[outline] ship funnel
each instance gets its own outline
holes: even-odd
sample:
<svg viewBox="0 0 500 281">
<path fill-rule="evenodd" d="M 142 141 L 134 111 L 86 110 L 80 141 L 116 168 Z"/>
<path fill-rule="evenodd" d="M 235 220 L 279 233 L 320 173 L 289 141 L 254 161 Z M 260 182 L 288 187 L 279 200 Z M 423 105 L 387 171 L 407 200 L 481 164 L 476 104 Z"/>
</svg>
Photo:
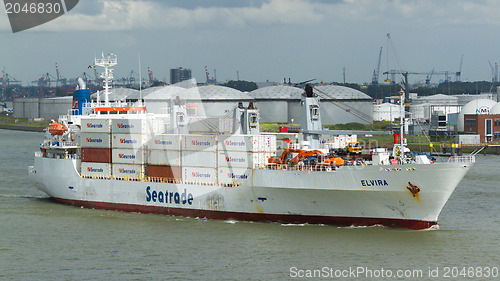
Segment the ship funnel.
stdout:
<svg viewBox="0 0 500 281">
<path fill-rule="evenodd" d="M 86 88 L 85 82 L 80 78 L 78 78 L 78 81 L 79 85 L 73 95 L 72 109 L 74 110 L 74 114 L 77 115 L 84 115 L 84 108 L 89 109 L 91 108 L 86 106 L 91 101 L 90 96 L 90 90 Z M 91 112 L 85 112 L 85 115 L 87 115 Z"/>
<path fill-rule="evenodd" d="M 86 89 L 86 84 L 84 80 L 80 77 L 78 79 L 78 85 L 80 90 Z"/>
</svg>

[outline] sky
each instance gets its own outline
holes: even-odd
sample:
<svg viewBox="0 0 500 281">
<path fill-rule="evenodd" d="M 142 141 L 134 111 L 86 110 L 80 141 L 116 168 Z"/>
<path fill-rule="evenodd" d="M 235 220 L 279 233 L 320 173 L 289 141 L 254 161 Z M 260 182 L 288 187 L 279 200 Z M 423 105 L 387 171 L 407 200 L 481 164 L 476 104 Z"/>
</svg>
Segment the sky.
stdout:
<svg viewBox="0 0 500 281">
<path fill-rule="evenodd" d="M 345 68 L 345 81 L 349 83 L 371 82 L 373 72 L 376 67 L 381 46 L 382 52 L 379 82 L 384 80 L 383 72 L 392 69 L 416 72 L 447 71 L 454 73 L 459 70 L 461 58 L 463 54 L 462 81 L 492 80 L 491 64 L 500 63 L 500 0 L 443 0 L 439 1 L 425 0 L 240 0 L 82 0 L 70 11 L 54 20 L 40 26 L 13 34 L 4 7 L 0 7 L 0 68 L 26 85 L 47 73 L 55 77 L 55 62 L 64 78 L 73 78 L 91 73 L 87 66 L 103 53 L 116 53 L 119 62 L 114 68 L 116 78 L 128 76 L 131 71 L 139 73 L 139 57 L 142 75 L 146 77 L 148 66 L 157 78 L 169 82 L 169 69 L 177 67 L 190 68 L 198 82 L 205 82 L 205 65 L 213 77 L 215 68 L 217 81 L 236 80 L 238 71 L 240 80 L 281 82 L 285 78 L 297 83 L 314 78 L 318 82 L 343 82 Z M 425 75 L 409 75 L 412 82 L 425 81 Z M 432 82 L 437 82 L 445 77 L 435 75 Z"/>
</svg>

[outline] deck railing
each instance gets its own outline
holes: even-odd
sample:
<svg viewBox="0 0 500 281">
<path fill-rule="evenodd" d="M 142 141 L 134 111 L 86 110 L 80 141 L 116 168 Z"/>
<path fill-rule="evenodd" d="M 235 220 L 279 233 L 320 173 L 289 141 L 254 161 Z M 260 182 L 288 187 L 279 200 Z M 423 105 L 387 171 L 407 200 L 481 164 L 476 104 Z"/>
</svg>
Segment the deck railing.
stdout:
<svg viewBox="0 0 500 281">
<path fill-rule="evenodd" d="M 466 155 L 464 156 L 452 156 L 448 159 L 448 163 L 475 163 L 475 156 L 473 155 Z"/>
</svg>

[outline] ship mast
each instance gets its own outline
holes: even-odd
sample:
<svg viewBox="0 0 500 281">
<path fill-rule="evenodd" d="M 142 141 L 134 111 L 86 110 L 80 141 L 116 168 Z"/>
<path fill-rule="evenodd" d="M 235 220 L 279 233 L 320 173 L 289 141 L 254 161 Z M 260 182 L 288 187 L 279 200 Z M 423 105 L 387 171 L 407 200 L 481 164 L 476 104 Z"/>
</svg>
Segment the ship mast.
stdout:
<svg viewBox="0 0 500 281">
<path fill-rule="evenodd" d="M 101 78 L 103 78 L 104 83 L 103 90 L 104 88 L 105 102 L 105 107 L 109 107 L 109 90 L 111 89 L 110 82 L 112 82 L 113 76 L 113 69 L 109 68 L 117 64 L 117 56 L 114 54 L 109 54 L 105 57 L 103 53 L 102 54 L 102 58 L 100 59 L 95 58 L 95 66 L 99 66 L 104 68 L 104 73 L 101 74 Z"/>
<path fill-rule="evenodd" d="M 404 164 L 405 162 L 405 148 L 406 142 L 404 138 L 405 117 L 405 108 L 404 104 L 405 100 L 405 93 L 402 89 L 399 94 L 400 94 L 400 147 L 399 160 L 400 164 Z"/>
</svg>

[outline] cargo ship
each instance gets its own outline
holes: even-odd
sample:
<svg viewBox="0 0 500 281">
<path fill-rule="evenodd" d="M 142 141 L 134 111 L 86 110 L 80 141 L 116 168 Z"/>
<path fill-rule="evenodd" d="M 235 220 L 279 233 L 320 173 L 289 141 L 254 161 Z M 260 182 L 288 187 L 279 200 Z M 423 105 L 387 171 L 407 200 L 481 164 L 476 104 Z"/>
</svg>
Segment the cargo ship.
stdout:
<svg viewBox="0 0 500 281">
<path fill-rule="evenodd" d="M 452 193 L 474 162 L 474 156 L 456 156 L 443 163 L 431 163 L 424 155 L 410 156 L 406 148 L 401 123 L 401 135 L 392 152 L 375 150 L 360 157 L 355 155 L 336 153 L 331 145 L 340 138 L 322 130 L 319 99 L 314 93 L 314 87 L 307 85 L 302 100 L 301 131 L 292 138 L 284 138 L 278 134 L 262 134 L 259 130 L 259 110 L 252 104 L 235 106 L 230 133 L 202 133 L 189 131 L 190 121 L 204 124 L 202 119 L 191 118 L 186 109 L 188 105 L 178 97 L 170 102 L 165 114 L 150 114 L 140 99 L 136 104 L 111 103 L 108 98 L 113 67 L 117 56 L 109 55 L 96 60 L 96 65 L 104 68 L 104 88 L 95 101 L 91 99 L 89 90 L 81 78 L 73 97 L 73 110 L 50 124 L 39 151 L 35 152 L 34 165 L 29 167 L 29 174 L 38 188 L 60 203 L 89 208 L 225 220 L 365 226 L 378 225 L 418 229 L 426 229 L 437 225 L 439 214 Z M 286 147 L 277 146 L 278 142 L 285 143 Z"/>
</svg>

